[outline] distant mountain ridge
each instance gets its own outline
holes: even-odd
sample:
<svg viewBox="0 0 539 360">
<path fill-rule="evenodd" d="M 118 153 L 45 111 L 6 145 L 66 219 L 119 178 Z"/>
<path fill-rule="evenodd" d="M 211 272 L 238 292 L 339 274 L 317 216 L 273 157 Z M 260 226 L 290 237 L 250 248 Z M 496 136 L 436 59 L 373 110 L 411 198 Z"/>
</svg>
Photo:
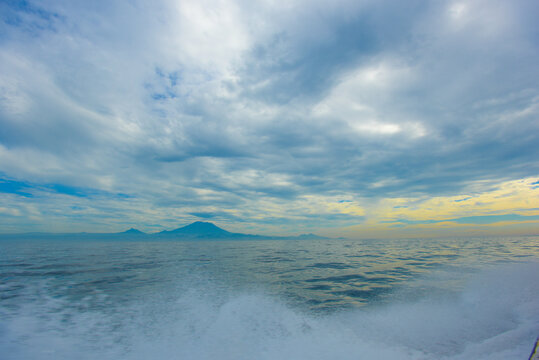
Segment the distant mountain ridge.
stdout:
<svg viewBox="0 0 539 360">
<path fill-rule="evenodd" d="M 304 234 L 297 236 L 271 236 L 237 233 L 230 232 L 221 228 L 210 222 L 197 221 L 188 225 L 173 230 L 163 231 L 149 235 L 153 236 L 171 238 L 184 238 L 188 239 L 192 238 L 199 239 L 251 239 L 255 240 L 290 239 L 329 239 L 329 238 L 312 234 Z"/>
<path fill-rule="evenodd" d="M 134 228 L 130 228 L 129 230 L 119 233 L 120 234 L 127 234 L 140 235 L 144 235 L 147 234 L 139 230 Z"/>
<path fill-rule="evenodd" d="M 302 240 L 331 239 L 313 234 L 304 234 L 297 236 L 271 236 L 237 233 L 233 233 L 223 229 L 210 222 L 196 221 L 188 225 L 171 230 L 165 230 L 155 233 L 146 233 L 134 228 L 131 228 L 125 231 L 116 233 L 90 233 L 86 232 L 76 233 L 36 233 L 14 234 L 0 234 L 0 238 L 23 238 L 28 237 L 50 239 L 52 238 L 70 240 L 87 239 L 126 240 L 135 239 L 139 240 L 148 239 L 187 240 L 224 240 L 228 239 L 245 240 L 259 240 L 300 239 Z"/>
<path fill-rule="evenodd" d="M 162 235 L 171 234 L 177 234 L 205 236 L 225 236 L 233 234 L 219 227 L 212 223 L 208 222 L 197 221 L 187 225 L 170 231 L 164 230 L 157 234 L 164 234 Z"/>
</svg>

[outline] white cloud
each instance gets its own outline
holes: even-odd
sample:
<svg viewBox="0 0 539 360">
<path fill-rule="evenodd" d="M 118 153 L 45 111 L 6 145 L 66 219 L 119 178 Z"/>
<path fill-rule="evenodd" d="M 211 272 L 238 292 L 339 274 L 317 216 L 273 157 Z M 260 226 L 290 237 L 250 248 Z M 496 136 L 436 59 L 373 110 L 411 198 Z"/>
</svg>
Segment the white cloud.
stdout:
<svg viewBox="0 0 539 360">
<path fill-rule="evenodd" d="M 368 133 L 369 134 L 375 134 L 390 135 L 398 133 L 402 130 L 400 126 L 396 124 L 387 123 L 383 123 L 370 120 L 372 121 L 362 121 L 358 123 L 351 124 L 352 129 L 356 130 L 360 134 Z"/>
<path fill-rule="evenodd" d="M 214 68 L 222 74 L 231 71 L 230 67 L 232 63 L 240 58 L 243 52 L 249 48 L 250 42 L 249 34 L 244 25 L 240 7 L 235 2 L 223 0 L 217 1 L 182 1 L 176 3 L 178 13 L 176 18 L 170 19 L 172 27 L 167 37 L 172 40 L 172 49 L 178 51 L 177 55 L 182 63 L 186 63 L 194 67 L 200 67 L 204 69 L 210 69 Z"/>
<path fill-rule="evenodd" d="M 399 100 L 400 92 L 414 87 L 415 78 L 414 69 L 403 64 L 398 66 L 396 59 L 384 59 L 372 64 L 363 65 L 345 75 L 341 81 L 333 88 L 327 97 L 313 107 L 312 113 L 315 117 L 327 119 L 335 126 L 345 126 L 355 131 L 360 135 L 392 135 L 407 130 L 406 135 L 413 137 L 419 137 L 424 135 L 425 131 L 420 122 L 416 120 L 412 121 L 405 120 L 408 114 L 395 114 L 392 110 L 391 102 Z"/>
<path fill-rule="evenodd" d="M 513 3 L 476 1 L 420 4 L 411 8 L 398 2 L 318 1 L 188 1 L 98 3 L 59 1 L 29 3 L 58 15 L 49 26 L 30 26 L 38 13 L 25 14 L 22 26 L 4 25 L 0 45 L 0 174 L 31 183 L 58 183 L 132 195 L 135 199 L 130 205 L 114 199 L 97 199 L 88 215 L 96 217 L 110 209 L 121 209 L 122 216 L 143 219 L 146 212 L 153 223 L 174 216 L 185 220 L 199 208 L 243 209 L 244 215 L 259 219 L 268 207 L 274 216 L 304 195 L 365 193 L 378 197 L 398 187 L 384 179 L 398 179 L 403 192 L 433 193 L 489 177 L 524 175 L 533 171 L 534 116 L 537 112 L 537 44 L 533 30 L 533 3 L 524 0 Z M 519 169 L 513 175 L 501 170 L 510 163 Z M 63 198 L 57 202 L 58 209 L 67 208 L 70 202 Z M 48 208 L 42 198 L 33 200 L 38 208 Z M 296 204 L 296 217 L 306 208 Z"/>
<path fill-rule="evenodd" d="M 21 216 L 21 213 L 19 209 L 13 208 L 0 207 L 0 214 L 8 215 L 13 216 Z"/>
</svg>

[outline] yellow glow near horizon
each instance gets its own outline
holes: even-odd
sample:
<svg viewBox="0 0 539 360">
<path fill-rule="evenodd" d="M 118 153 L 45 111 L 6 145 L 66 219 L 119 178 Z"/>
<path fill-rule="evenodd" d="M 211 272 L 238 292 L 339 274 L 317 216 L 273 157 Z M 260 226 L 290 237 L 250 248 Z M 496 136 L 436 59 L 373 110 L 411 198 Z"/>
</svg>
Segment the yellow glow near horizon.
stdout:
<svg viewBox="0 0 539 360">
<path fill-rule="evenodd" d="M 450 196 L 426 198 L 407 198 L 385 199 L 380 203 L 379 207 L 373 210 L 374 220 L 378 221 L 404 219 L 416 221 L 427 220 L 441 220 L 471 216 L 497 215 L 510 213 L 524 215 L 539 215 L 539 186 L 533 185 L 539 178 L 530 178 L 505 182 L 489 186 L 489 190 L 481 192 L 477 190 L 466 193 Z M 476 189 L 486 184 L 476 183 Z"/>
<path fill-rule="evenodd" d="M 436 236 L 456 234 L 527 234 L 539 232 L 539 220 L 522 218 L 522 220 L 502 220 L 488 224 L 458 223 L 451 220 L 459 218 L 515 214 L 525 216 L 539 216 L 539 178 L 526 178 L 518 180 L 496 183 L 484 181 L 476 183 L 469 188 L 468 192 L 449 196 L 396 198 L 386 198 L 368 206 L 361 207 L 356 204 L 349 203 L 339 204 L 334 203 L 329 206 L 332 210 L 350 214 L 355 207 L 363 210 L 362 214 L 367 218 L 364 223 L 343 229 L 340 234 L 346 236 L 396 236 L 400 234 L 406 234 L 410 236 Z"/>
</svg>

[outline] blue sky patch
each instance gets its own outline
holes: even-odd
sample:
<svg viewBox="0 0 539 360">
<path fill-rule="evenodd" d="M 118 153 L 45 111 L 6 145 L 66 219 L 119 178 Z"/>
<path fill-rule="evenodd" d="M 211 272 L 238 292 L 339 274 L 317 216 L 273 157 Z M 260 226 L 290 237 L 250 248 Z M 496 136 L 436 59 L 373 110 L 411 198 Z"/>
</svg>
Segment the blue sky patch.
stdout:
<svg viewBox="0 0 539 360">
<path fill-rule="evenodd" d="M 491 224 L 500 222 L 511 221 L 522 221 L 539 220 L 539 215 L 530 215 L 508 214 L 502 215 L 495 215 L 473 216 L 439 220 L 414 220 L 400 219 L 388 221 L 383 221 L 383 223 L 399 223 L 411 225 L 422 224 L 431 224 L 445 222 L 453 222 L 461 224 L 473 224 L 478 225 Z"/>
<path fill-rule="evenodd" d="M 17 181 L 4 179 L 0 179 L 0 192 L 5 193 L 14 194 L 29 198 L 35 196 L 31 192 L 31 186 L 24 182 Z"/>
<path fill-rule="evenodd" d="M 68 195 L 78 197 L 87 197 L 93 193 L 95 195 L 95 191 L 90 190 L 86 189 L 69 186 L 64 185 L 60 184 L 51 184 L 49 185 L 45 185 L 44 187 L 53 191 L 60 194 Z"/>
<path fill-rule="evenodd" d="M 533 215 L 529 216 L 516 214 L 506 214 L 504 215 L 496 215 L 474 216 L 464 217 L 448 220 L 449 221 L 453 221 L 460 224 L 491 224 L 500 222 L 511 221 L 520 221 L 539 220 L 539 215 Z"/>
</svg>

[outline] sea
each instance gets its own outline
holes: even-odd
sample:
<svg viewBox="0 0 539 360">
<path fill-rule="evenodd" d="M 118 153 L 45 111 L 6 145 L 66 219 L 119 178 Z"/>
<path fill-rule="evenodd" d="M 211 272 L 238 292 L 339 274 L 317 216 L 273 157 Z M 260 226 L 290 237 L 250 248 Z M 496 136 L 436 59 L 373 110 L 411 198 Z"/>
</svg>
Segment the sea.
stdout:
<svg viewBox="0 0 539 360">
<path fill-rule="evenodd" d="M 335 239 L 303 240 L 128 241 L 59 239 L 21 239 L 0 241 L 0 360 L 37 359 L 235 359 L 344 359 L 528 359 L 539 332 L 539 236 L 428 239 L 354 240 Z"/>
</svg>

